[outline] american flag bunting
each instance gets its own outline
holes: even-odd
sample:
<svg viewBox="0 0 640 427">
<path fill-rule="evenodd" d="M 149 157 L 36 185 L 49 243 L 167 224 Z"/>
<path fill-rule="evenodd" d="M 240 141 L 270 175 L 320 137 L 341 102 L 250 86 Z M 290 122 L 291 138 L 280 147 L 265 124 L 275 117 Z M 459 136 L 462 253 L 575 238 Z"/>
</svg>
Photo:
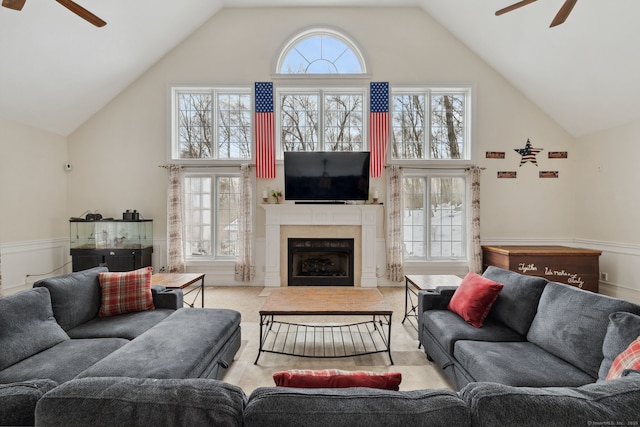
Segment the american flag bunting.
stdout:
<svg viewBox="0 0 640 427">
<path fill-rule="evenodd" d="M 255 96 L 255 122 L 256 178 L 276 178 L 275 141 L 273 86 L 272 82 L 256 82 L 254 94 Z"/>
<path fill-rule="evenodd" d="M 384 166 L 389 136 L 389 82 L 370 82 L 370 121 L 369 125 L 371 158 L 370 163 L 370 175 L 373 177 L 379 177 Z"/>
</svg>

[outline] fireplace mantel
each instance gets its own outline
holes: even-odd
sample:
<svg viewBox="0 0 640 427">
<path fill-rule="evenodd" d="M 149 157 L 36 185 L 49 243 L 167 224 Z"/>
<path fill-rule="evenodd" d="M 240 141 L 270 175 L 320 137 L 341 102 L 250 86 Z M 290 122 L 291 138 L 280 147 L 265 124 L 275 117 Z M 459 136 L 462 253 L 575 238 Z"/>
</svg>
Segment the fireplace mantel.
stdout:
<svg viewBox="0 0 640 427">
<path fill-rule="evenodd" d="M 279 287 L 286 281 L 287 271 L 281 272 L 280 227 L 288 225 L 305 226 L 359 226 L 361 230 L 361 274 L 360 287 L 377 287 L 376 266 L 376 237 L 378 210 L 382 205 L 360 205 L 288 204 L 263 204 L 259 205 L 266 211 L 265 280 L 265 287 Z M 326 237 L 332 237 L 330 231 Z"/>
</svg>

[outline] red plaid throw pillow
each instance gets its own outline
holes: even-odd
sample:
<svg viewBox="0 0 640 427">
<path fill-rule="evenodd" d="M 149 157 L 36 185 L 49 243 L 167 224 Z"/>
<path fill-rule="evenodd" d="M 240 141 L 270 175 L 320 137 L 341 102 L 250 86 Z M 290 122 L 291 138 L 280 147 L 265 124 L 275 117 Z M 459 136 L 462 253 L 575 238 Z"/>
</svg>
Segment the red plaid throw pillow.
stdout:
<svg viewBox="0 0 640 427">
<path fill-rule="evenodd" d="M 99 273 L 99 280 L 102 291 L 102 295 L 101 306 L 99 312 L 99 317 L 104 317 L 131 312 L 142 311 L 156 308 L 153 304 L 151 289 L 150 290 L 152 267 L 146 267 L 141 269 L 128 272 L 103 272 Z"/>
<path fill-rule="evenodd" d="M 620 378 L 625 370 L 629 369 L 634 370 L 640 370 L 640 337 L 639 337 L 631 343 L 624 352 L 620 354 L 615 358 L 613 363 L 605 380 Z"/>
<path fill-rule="evenodd" d="M 399 385 L 403 376 L 400 372 L 380 373 L 365 371 L 348 371 L 332 369 L 324 370 L 292 370 L 277 372 L 273 375 L 276 386 L 300 388 L 334 388 L 363 387 L 393 390 L 399 390 Z"/>
</svg>

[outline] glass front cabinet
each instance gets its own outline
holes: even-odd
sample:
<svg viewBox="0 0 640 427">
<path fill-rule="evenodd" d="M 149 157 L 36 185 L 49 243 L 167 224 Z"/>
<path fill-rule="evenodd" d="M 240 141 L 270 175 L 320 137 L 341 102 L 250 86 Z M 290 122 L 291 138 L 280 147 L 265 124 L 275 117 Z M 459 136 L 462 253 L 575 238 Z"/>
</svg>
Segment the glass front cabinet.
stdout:
<svg viewBox="0 0 640 427">
<path fill-rule="evenodd" d="M 98 220 L 94 221 L 80 220 L 70 220 L 70 252 L 72 259 L 73 272 L 100 266 L 106 266 L 111 271 L 129 271 L 148 266 L 152 266 L 153 238 L 153 220 Z"/>
</svg>

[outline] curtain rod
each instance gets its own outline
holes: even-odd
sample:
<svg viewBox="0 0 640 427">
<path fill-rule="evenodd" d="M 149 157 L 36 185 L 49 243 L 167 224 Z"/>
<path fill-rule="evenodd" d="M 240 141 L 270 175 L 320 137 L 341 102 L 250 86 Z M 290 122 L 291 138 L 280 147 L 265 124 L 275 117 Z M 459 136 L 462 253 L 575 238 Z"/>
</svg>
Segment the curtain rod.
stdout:
<svg viewBox="0 0 640 427">
<path fill-rule="evenodd" d="M 407 169 L 428 170 L 450 169 L 459 169 L 454 166 L 445 167 L 441 166 L 437 167 L 421 166 L 399 166 L 400 169 Z M 465 169 L 463 170 L 469 170 L 477 166 L 468 166 L 463 168 Z M 393 165 L 385 165 L 384 167 L 385 169 L 390 167 Z M 483 167 L 477 167 L 481 170 L 485 170 L 487 168 Z"/>
<path fill-rule="evenodd" d="M 240 169 L 243 165 L 183 165 L 173 164 L 169 164 L 167 165 L 159 165 L 157 166 L 163 168 L 167 169 L 172 166 L 178 166 L 184 168 L 236 168 Z M 249 168 L 252 168 L 256 166 L 253 164 L 248 164 Z"/>
</svg>

